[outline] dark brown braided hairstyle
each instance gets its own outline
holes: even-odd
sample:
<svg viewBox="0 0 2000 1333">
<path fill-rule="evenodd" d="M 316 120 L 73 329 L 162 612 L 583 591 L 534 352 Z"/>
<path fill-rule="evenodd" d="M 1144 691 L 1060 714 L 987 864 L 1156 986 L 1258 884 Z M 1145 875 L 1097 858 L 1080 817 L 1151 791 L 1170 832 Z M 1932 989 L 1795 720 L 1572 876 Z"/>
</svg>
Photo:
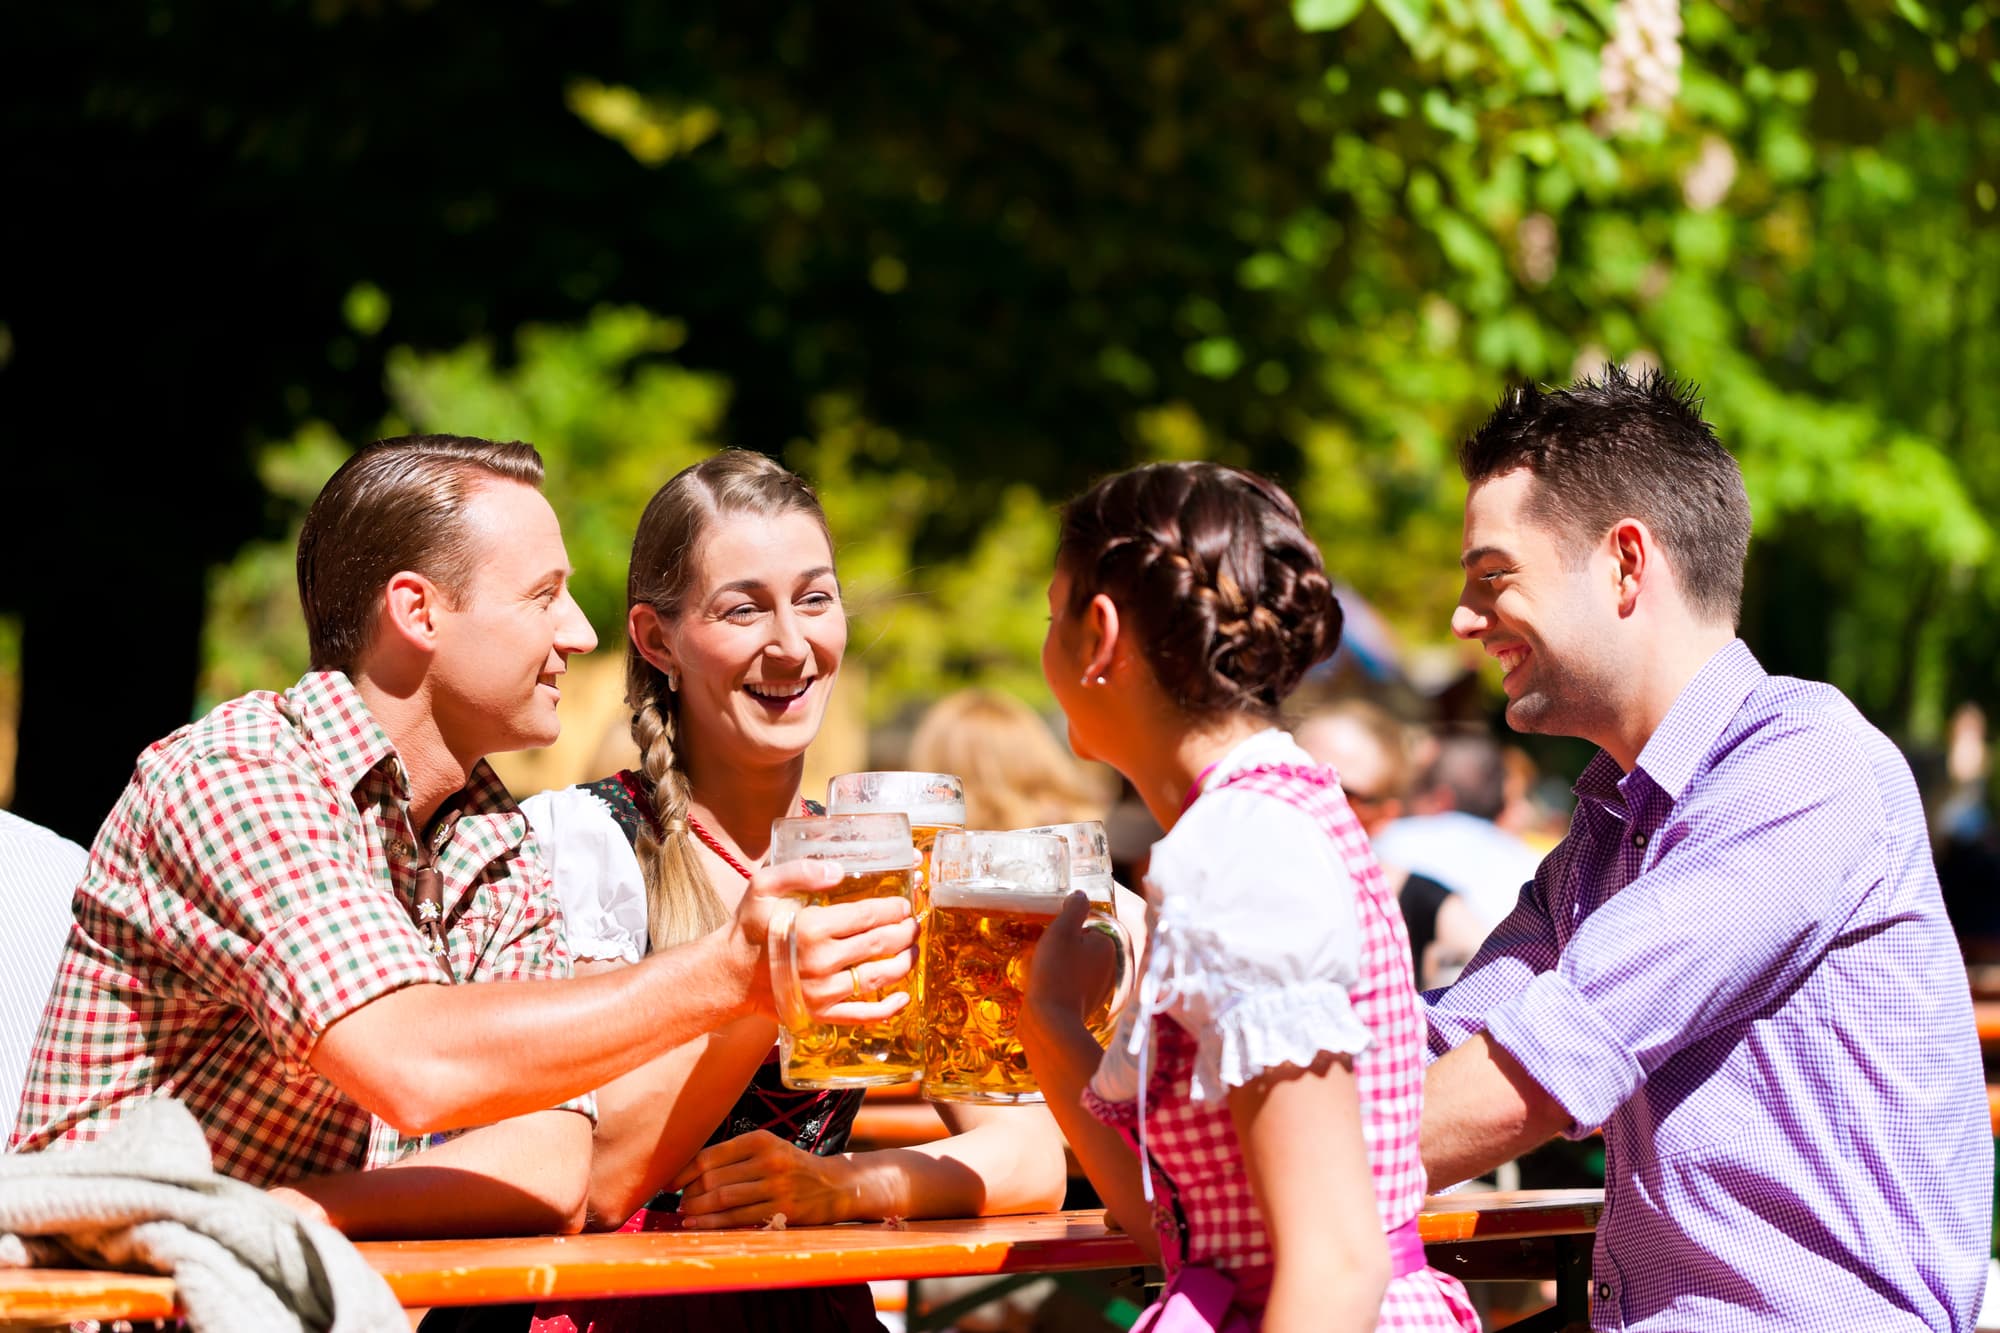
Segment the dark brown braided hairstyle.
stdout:
<svg viewBox="0 0 2000 1333">
<path fill-rule="evenodd" d="M 1297 505 L 1280 486 L 1252 473 L 1207 462 L 1172 462 L 1143 466 L 1106 479 L 1064 508 L 1057 564 L 1071 579 L 1069 612 L 1079 615 L 1099 593 L 1109 596 L 1136 632 L 1145 660 L 1167 694 L 1190 715 L 1243 712 L 1271 718 L 1310 668 L 1329 657 L 1338 645 L 1343 616 L 1318 549 L 1304 531 Z"/>
</svg>

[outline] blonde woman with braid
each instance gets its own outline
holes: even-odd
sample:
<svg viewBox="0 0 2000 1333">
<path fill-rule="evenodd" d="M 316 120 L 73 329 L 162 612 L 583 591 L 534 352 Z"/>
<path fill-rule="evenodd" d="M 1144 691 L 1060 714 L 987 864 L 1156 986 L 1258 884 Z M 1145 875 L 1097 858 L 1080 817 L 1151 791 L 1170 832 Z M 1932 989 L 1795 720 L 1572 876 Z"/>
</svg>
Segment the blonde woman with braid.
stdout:
<svg viewBox="0 0 2000 1333">
<path fill-rule="evenodd" d="M 804 752 L 818 731 L 846 649 L 847 628 L 826 519 L 808 484 L 761 454 L 729 450 L 680 473 L 656 494 L 639 523 L 628 582 L 627 696 L 642 764 L 605 780 L 533 798 L 524 804 L 551 861 L 579 971 L 626 966 L 726 921 L 767 852 L 771 821 L 814 809 L 801 795 Z M 1067 1182 L 1061 1137 L 1042 1107 L 939 1107 L 954 1135 L 927 1147 L 853 1154 L 841 1151 L 861 1094 L 787 1091 L 776 1078 L 774 1023 L 757 1019 L 716 1031 L 601 1089 L 589 1212 L 600 1228 L 759 1226 L 780 1212 L 793 1225 L 911 1216 L 960 1216 L 1057 1208 Z M 875 1327 L 865 1287 L 622 1302 L 540 1311 L 539 1330 L 699 1327 L 703 1329 Z"/>
</svg>

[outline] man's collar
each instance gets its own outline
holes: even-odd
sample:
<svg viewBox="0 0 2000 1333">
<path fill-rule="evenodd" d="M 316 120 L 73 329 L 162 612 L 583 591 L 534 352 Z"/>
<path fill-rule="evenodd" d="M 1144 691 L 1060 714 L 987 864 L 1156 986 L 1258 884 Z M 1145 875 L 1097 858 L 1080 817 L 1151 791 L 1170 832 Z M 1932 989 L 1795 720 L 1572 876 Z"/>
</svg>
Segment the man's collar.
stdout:
<svg viewBox="0 0 2000 1333">
<path fill-rule="evenodd" d="M 348 676 L 338 671 L 310 672 L 286 695 L 328 775 L 341 791 L 351 793 L 370 772 L 385 766 L 396 797 L 406 803 L 410 797 L 408 776 L 393 744 Z M 527 836 L 527 821 L 508 789 L 485 759 L 475 763 L 455 810 L 454 819 L 463 827 L 467 821 L 478 820 L 475 840 L 489 850 L 518 848 Z"/>
<path fill-rule="evenodd" d="M 370 712 L 365 701 L 346 673 L 338 671 L 309 671 L 286 695 L 327 773 L 342 793 L 351 792 L 369 772 L 391 759 L 392 779 L 402 799 L 408 800 L 408 783 L 392 741 Z"/>
<path fill-rule="evenodd" d="M 1635 764 L 1671 799 L 1678 802 L 1699 766 L 1711 753 L 1745 700 L 1768 676 L 1742 639 L 1732 639 L 1689 681 L 1641 751 Z"/>
<path fill-rule="evenodd" d="M 1711 657 L 1683 689 L 1639 754 L 1632 771 L 1643 774 L 1671 800 L 1678 801 L 1693 777 L 1697 766 L 1711 753 L 1732 718 L 1767 674 L 1741 639 L 1733 639 Z M 1628 775 L 1608 752 L 1600 750 L 1579 776 L 1571 791 L 1578 799 L 1622 809 L 1624 780 Z"/>
</svg>

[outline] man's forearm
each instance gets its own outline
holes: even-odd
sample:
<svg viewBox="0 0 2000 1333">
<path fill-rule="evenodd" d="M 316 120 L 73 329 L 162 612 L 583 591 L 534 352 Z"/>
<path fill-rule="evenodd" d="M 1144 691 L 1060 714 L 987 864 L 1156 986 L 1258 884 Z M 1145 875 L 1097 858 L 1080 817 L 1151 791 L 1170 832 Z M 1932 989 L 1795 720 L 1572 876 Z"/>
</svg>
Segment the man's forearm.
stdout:
<svg viewBox="0 0 2000 1333">
<path fill-rule="evenodd" d="M 572 1233 L 581 1229 L 591 1150 L 591 1126 L 587 1117 L 572 1111 L 548 1110 L 472 1130 L 379 1170 L 330 1174 L 294 1182 L 286 1189 L 315 1203 L 327 1221 L 354 1240 Z"/>
<path fill-rule="evenodd" d="M 561 982 L 497 982 L 412 986 L 372 1001 L 328 1028 L 311 1059 L 318 1072 L 402 1133 L 421 1133 L 493 1123 L 558 1105 L 610 1081 L 648 1059 L 756 1011 L 763 989 L 754 985 L 763 961 L 727 928 L 648 958 L 636 966 Z"/>
<path fill-rule="evenodd" d="M 1569 1123 L 1568 1113 L 1556 1103 L 1507 1051 L 1482 1032 L 1437 1060 L 1426 1073 L 1420 1149 L 1432 1189 L 1471 1179 L 1553 1138 Z"/>
</svg>

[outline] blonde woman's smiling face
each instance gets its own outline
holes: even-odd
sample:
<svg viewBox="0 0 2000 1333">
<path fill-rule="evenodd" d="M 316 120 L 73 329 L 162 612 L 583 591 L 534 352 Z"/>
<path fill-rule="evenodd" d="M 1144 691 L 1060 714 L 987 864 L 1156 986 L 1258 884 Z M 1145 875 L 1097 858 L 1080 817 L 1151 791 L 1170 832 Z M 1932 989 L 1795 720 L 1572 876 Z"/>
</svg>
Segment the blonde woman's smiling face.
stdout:
<svg viewBox="0 0 2000 1333">
<path fill-rule="evenodd" d="M 847 625 L 829 543 L 820 523 L 808 513 L 790 513 L 769 517 L 739 514 L 719 516 L 699 546 L 700 570 L 680 615 L 662 626 L 672 671 L 678 680 L 678 715 L 683 745 L 726 761 L 786 760 L 803 752 L 817 733 L 847 644 Z"/>
</svg>

